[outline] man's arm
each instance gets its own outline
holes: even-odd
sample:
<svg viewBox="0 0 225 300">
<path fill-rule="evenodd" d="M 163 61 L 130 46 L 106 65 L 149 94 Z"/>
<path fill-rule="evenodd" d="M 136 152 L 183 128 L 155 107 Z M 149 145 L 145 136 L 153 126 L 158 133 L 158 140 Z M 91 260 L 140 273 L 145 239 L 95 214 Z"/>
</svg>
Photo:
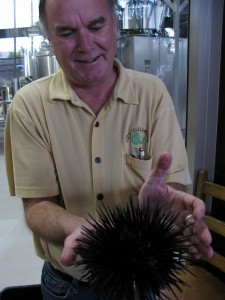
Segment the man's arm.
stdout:
<svg viewBox="0 0 225 300">
<path fill-rule="evenodd" d="M 70 213 L 56 203 L 56 197 L 51 197 L 47 198 L 29 198 L 23 199 L 24 210 L 27 224 L 31 230 L 41 237 L 47 240 L 57 243 L 63 243 L 66 237 L 70 235 L 74 230 L 80 226 L 85 223 L 85 219 L 74 215 Z"/>
<path fill-rule="evenodd" d="M 85 219 L 74 215 L 70 213 L 56 203 L 56 197 L 50 197 L 48 198 L 29 198 L 23 199 L 24 210 L 27 224 L 31 230 L 41 237 L 47 240 L 51 241 L 55 243 L 60 243 L 64 244 L 64 248 L 60 260 L 63 265 L 70 265 L 76 260 L 76 256 L 73 250 L 77 245 L 79 243 L 75 240 L 81 236 L 82 225 L 91 226 L 85 220 Z"/>
<path fill-rule="evenodd" d="M 185 223 L 185 219 L 188 214 L 192 214 L 192 225 L 190 228 L 194 234 L 190 239 L 191 244 L 197 246 L 193 247 L 196 255 L 192 255 L 196 258 L 200 258 L 202 254 L 208 258 L 212 257 L 213 251 L 211 244 L 212 238 L 209 230 L 207 226 L 203 220 L 205 213 L 205 205 L 203 201 L 194 196 L 184 192 L 180 190 L 175 189 L 172 184 L 166 184 L 165 180 L 167 171 L 172 163 L 172 158 L 171 154 L 167 153 L 161 154 L 157 163 L 155 167 L 149 175 L 142 187 L 139 193 L 139 203 L 144 206 L 147 201 L 150 205 L 150 209 L 154 209 L 158 203 L 163 205 L 167 205 L 173 212 L 179 214 L 176 222 L 179 226 Z"/>
</svg>

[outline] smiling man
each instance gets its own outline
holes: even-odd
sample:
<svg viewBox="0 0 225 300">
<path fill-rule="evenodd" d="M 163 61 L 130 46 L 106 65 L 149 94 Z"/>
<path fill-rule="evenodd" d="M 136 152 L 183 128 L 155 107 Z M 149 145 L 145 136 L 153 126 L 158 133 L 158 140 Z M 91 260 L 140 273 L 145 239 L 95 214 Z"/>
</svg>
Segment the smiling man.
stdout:
<svg viewBox="0 0 225 300">
<path fill-rule="evenodd" d="M 80 280 L 82 274 L 73 264 L 77 258 L 74 249 L 78 244 L 77 240 L 82 234 L 81 226 L 86 224 L 90 214 L 97 217 L 97 211 L 103 204 L 108 207 L 119 205 L 126 205 L 130 195 L 144 205 L 149 198 L 153 209 L 158 201 L 162 201 L 179 214 L 178 225 L 183 224 L 187 218 L 196 234 L 195 239 L 189 241 L 197 246 L 193 250 L 197 258 L 203 255 L 211 257 L 213 253 L 209 231 L 202 219 L 205 212 L 205 206 L 201 200 L 183 192 L 184 186 L 191 183 L 183 138 L 177 121 L 173 103 L 164 84 L 156 77 L 124 68 L 116 58 L 117 22 L 114 0 L 40 0 L 40 18 L 61 68 L 59 72 L 31 83 L 18 91 L 8 111 L 5 134 L 5 154 L 10 193 L 23 199 L 26 220 L 34 235 L 36 253 L 45 260 L 42 276 L 42 289 L 44 299 L 96 299 L 87 283 Z"/>
<path fill-rule="evenodd" d="M 117 23 L 116 16 L 113 11 L 109 6 L 112 5 L 106 1 L 69 1 L 57 3 L 54 0 L 46 2 L 47 33 L 53 49 L 59 63 L 63 70 L 68 81 L 79 97 L 97 114 L 103 106 L 108 100 L 109 96 L 113 89 L 118 76 L 116 68 L 113 68 L 113 63 L 116 52 L 117 28 Z M 93 95 L 97 95 L 96 101 L 93 101 Z"/>
</svg>

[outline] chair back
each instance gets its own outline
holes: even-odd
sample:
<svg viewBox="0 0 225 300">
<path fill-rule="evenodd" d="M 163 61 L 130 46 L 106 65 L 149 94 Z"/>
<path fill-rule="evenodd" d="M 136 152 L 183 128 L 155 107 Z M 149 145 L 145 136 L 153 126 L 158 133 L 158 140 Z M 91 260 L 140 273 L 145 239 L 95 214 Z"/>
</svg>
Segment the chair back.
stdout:
<svg viewBox="0 0 225 300">
<path fill-rule="evenodd" d="M 205 169 L 200 169 L 198 172 L 197 182 L 196 187 L 196 196 L 204 201 L 205 201 L 207 195 L 211 196 L 225 203 L 225 186 L 220 185 L 209 181 L 208 178 L 208 173 Z M 212 233 L 214 232 L 215 233 L 222 238 L 225 238 L 225 222 L 216 218 L 217 217 L 213 217 L 210 215 L 206 214 L 205 219 L 204 219 Z M 214 255 L 211 259 L 207 259 L 207 262 L 221 271 L 225 273 L 225 257 L 216 251 L 215 251 Z M 221 243 L 221 246 L 225 244 Z"/>
</svg>

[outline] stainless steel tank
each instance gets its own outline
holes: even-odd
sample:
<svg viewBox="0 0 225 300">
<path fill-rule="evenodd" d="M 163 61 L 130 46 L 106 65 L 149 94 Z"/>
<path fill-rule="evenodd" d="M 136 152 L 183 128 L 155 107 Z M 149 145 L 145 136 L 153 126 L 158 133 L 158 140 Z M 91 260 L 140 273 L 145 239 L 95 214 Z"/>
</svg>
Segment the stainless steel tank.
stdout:
<svg viewBox="0 0 225 300">
<path fill-rule="evenodd" d="M 37 78 L 41 78 L 42 77 L 47 76 L 59 70 L 60 68 L 55 56 L 53 55 L 38 55 L 36 56 L 37 72 Z"/>
</svg>

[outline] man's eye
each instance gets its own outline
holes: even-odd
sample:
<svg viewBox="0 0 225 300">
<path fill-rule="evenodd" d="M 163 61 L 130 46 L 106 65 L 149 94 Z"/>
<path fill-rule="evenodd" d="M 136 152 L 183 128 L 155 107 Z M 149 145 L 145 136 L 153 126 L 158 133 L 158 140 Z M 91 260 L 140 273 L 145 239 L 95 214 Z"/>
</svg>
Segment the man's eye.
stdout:
<svg viewBox="0 0 225 300">
<path fill-rule="evenodd" d="M 60 33 L 57 35 L 64 37 L 68 37 L 74 34 L 76 32 L 74 31 L 65 31 Z"/>
<path fill-rule="evenodd" d="M 103 26 L 93 26 L 88 29 L 91 31 L 97 31 L 101 30 Z"/>
</svg>

